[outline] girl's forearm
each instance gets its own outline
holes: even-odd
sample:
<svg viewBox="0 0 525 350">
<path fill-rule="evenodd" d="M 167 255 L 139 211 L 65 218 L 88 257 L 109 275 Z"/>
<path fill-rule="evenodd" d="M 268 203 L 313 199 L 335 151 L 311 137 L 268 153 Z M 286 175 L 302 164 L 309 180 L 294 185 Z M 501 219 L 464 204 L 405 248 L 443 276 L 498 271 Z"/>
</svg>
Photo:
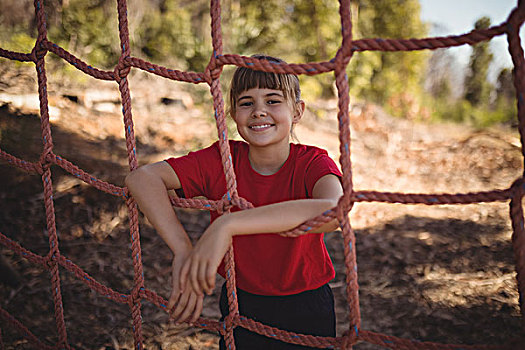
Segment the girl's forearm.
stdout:
<svg viewBox="0 0 525 350">
<path fill-rule="evenodd" d="M 276 233 L 290 230 L 336 206 L 338 200 L 328 199 L 300 199 L 272 204 L 236 212 L 222 216 L 217 219 L 218 223 L 226 226 L 226 230 L 232 233 L 230 235 L 240 235 L 264 233 Z M 321 226 L 308 233 L 316 233 L 334 231 L 337 227 L 337 219 Z"/>
<path fill-rule="evenodd" d="M 161 178 L 151 173 L 146 167 L 142 167 L 134 171 L 127 176 L 125 181 L 128 188 L 141 210 L 155 228 L 161 237 L 169 247 L 173 253 L 185 249 L 191 248 L 191 243 L 187 234 L 177 217 L 173 209 L 168 194 L 167 189 Z"/>
</svg>

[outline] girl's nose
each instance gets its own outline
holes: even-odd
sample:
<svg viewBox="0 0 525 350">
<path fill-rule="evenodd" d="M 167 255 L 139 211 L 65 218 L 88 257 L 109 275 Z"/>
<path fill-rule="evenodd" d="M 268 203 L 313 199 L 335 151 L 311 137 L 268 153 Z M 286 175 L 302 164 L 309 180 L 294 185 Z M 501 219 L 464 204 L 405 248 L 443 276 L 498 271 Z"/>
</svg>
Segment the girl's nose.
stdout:
<svg viewBox="0 0 525 350">
<path fill-rule="evenodd" d="M 253 108 L 252 115 L 254 118 L 258 118 L 265 117 L 266 115 L 266 109 L 264 105 L 264 103 L 259 103 L 261 102 L 257 101 L 253 104 Z"/>
<path fill-rule="evenodd" d="M 264 108 L 257 106 L 258 107 L 254 108 L 252 115 L 253 117 L 257 118 L 266 116 L 267 114 Z"/>
</svg>

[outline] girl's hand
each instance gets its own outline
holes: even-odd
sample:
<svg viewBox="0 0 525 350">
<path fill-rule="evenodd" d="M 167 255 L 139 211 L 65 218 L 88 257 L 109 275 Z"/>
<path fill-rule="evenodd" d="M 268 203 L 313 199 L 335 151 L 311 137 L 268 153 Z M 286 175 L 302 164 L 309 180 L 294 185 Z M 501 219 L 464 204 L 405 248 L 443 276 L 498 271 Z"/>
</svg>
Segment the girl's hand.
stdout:
<svg viewBox="0 0 525 350">
<path fill-rule="evenodd" d="M 180 282 L 179 284 L 181 268 L 184 262 L 190 253 L 190 249 L 177 252 L 172 260 L 172 289 L 167 307 L 170 312 L 171 317 L 173 318 L 175 322 L 182 322 L 188 320 L 188 322 L 195 322 L 201 314 L 203 306 L 203 296 L 194 292 L 192 288 L 180 288 Z M 187 319 L 191 316 L 191 319 Z"/>
<path fill-rule="evenodd" d="M 226 215 L 220 217 L 209 226 L 194 247 L 191 253 L 181 269 L 180 278 L 180 286 L 184 289 L 189 283 L 195 293 L 202 294 L 203 291 L 210 295 L 214 290 L 217 269 L 231 243 L 232 233 L 225 224 Z"/>
</svg>

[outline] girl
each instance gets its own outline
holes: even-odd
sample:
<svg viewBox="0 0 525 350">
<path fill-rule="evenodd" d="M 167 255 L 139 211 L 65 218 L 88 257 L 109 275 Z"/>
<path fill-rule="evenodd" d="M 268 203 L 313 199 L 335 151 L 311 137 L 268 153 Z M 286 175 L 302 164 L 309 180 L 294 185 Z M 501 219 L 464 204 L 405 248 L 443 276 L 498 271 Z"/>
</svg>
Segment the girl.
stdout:
<svg viewBox="0 0 525 350">
<path fill-rule="evenodd" d="M 316 147 L 290 143 L 293 126 L 302 118 L 306 104 L 301 100 L 298 76 L 291 74 L 266 73 L 241 67 L 235 70 L 230 89 L 230 113 L 244 142 L 230 141 L 232 160 L 237 179 L 239 195 L 252 203 L 255 208 L 219 216 L 212 211 L 211 223 L 194 247 L 172 209 L 166 190 L 182 189 L 186 198 L 202 196 L 215 200 L 220 200 L 227 190 L 217 141 L 209 147 L 184 156 L 144 166 L 129 174 L 125 182 L 141 209 L 173 252 L 172 275 L 172 291 L 167 305 L 176 321 L 196 321 L 202 310 L 203 292 L 211 294 L 214 288 L 216 271 L 225 276 L 222 259 L 233 239 L 237 279 L 239 310 L 241 314 L 272 326 L 299 333 L 321 336 L 335 336 L 335 317 L 333 296 L 328 283 L 336 275 L 323 241 L 323 232 L 332 231 L 338 226 L 335 220 L 307 234 L 295 238 L 283 237 L 275 233 L 289 230 L 335 206 L 343 192 L 339 178 L 341 173 L 325 151 Z M 237 349 L 302 349 L 307 348 L 286 343 L 250 332 L 239 326 L 234 332 Z M 222 289 L 220 306 L 223 319 L 228 312 L 225 284 Z M 285 62 L 269 56 L 256 55 L 252 57 L 278 63 Z M 226 347 L 221 339 L 221 349 Z"/>
</svg>

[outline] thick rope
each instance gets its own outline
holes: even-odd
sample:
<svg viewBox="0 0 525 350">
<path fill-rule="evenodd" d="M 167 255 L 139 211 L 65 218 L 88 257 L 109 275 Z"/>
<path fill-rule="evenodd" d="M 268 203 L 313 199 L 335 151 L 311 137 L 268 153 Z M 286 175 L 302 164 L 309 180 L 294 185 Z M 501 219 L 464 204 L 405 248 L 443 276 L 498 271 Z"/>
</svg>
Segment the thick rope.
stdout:
<svg viewBox="0 0 525 350">
<path fill-rule="evenodd" d="M 54 153 L 47 97 L 47 81 L 45 69 L 45 55 L 52 52 L 84 73 L 97 79 L 115 81 L 118 85 L 121 97 L 124 129 L 130 171 L 138 167 L 128 76 L 132 67 L 173 80 L 197 84 L 207 82 L 213 99 L 220 150 L 227 190 L 222 199 L 217 201 L 194 199 L 170 198 L 175 206 L 217 211 L 221 215 L 236 207 L 244 210 L 254 206 L 239 195 L 230 153 L 220 81 L 223 66 L 228 64 L 270 72 L 312 75 L 334 72 L 339 101 L 338 106 L 340 153 L 344 194 L 337 206 L 289 231 L 280 234 L 291 237 L 301 235 L 335 218 L 340 222 L 343 237 L 346 273 L 346 288 L 349 311 L 349 328 L 343 336 L 334 338 L 297 334 L 269 326 L 240 315 L 236 296 L 234 256 L 231 246 L 224 258 L 227 274 L 227 290 L 230 314 L 222 322 L 200 318 L 192 325 L 221 333 L 230 349 L 235 349 L 233 332 L 236 327 L 241 327 L 282 341 L 321 348 L 337 348 L 350 349 L 358 340 L 393 349 L 473 349 L 518 348 L 521 344 L 518 340 L 499 346 L 441 344 L 404 339 L 362 330 L 359 308 L 355 238 L 348 215 L 356 202 L 374 202 L 435 205 L 509 201 L 513 232 L 512 240 L 514 251 L 522 315 L 525 290 L 525 232 L 522 203 L 525 192 L 524 178 L 520 177 L 507 189 L 469 193 L 431 194 L 402 193 L 354 190 L 352 180 L 351 147 L 349 111 L 349 89 L 346 68 L 355 51 L 408 51 L 470 45 L 489 40 L 498 35 L 506 34 L 514 67 L 514 81 L 518 106 L 518 125 L 525 162 L 525 98 L 525 63 L 519 30 L 525 18 L 525 1 L 521 0 L 504 23 L 484 30 L 475 30 L 462 35 L 416 39 L 370 39 L 352 40 L 351 30 L 350 0 L 340 0 L 340 10 L 342 41 L 336 56 L 331 61 L 296 64 L 277 63 L 238 55 L 223 54 L 220 0 L 211 0 L 210 13 L 211 18 L 213 53 L 204 72 L 186 72 L 167 68 L 131 56 L 127 18 L 127 4 L 125 0 L 117 0 L 121 54 L 113 71 L 101 70 L 91 66 L 54 43 L 48 40 L 43 0 L 34 0 L 38 36 L 31 53 L 14 52 L 0 48 L 0 57 L 23 62 L 34 62 L 37 72 L 43 147 L 39 162 L 27 162 L 0 149 L 0 160 L 29 173 L 39 174 L 42 178 L 47 229 L 49 236 L 49 251 L 45 257 L 31 252 L 0 232 L 0 244 L 50 272 L 58 340 L 54 345 L 45 344 L 30 332 L 28 328 L 1 307 L 0 316 L 37 348 L 46 349 L 62 348 L 70 349 L 64 319 L 59 268 L 63 268 L 96 292 L 115 302 L 130 305 L 135 348 L 142 349 L 144 340 L 142 330 L 141 301 L 146 300 L 167 312 L 167 300 L 145 287 L 141 253 L 137 205 L 126 189 L 100 180 Z M 56 229 L 51 166 L 56 165 L 95 188 L 125 200 L 129 211 L 131 250 L 134 272 L 134 285 L 129 293 L 118 292 L 98 282 L 70 260 L 61 255 Z M 0 346 L 4 347 L 2 336 L 0 331 Z"/>
</svg>

